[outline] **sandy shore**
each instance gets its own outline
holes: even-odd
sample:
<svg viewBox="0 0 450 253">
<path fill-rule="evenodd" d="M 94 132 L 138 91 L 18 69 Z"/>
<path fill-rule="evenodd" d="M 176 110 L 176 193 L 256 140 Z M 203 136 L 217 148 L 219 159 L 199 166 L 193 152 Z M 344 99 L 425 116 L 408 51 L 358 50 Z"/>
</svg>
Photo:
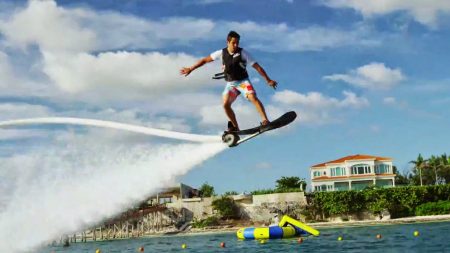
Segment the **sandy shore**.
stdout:
<svg viewBox="0 0 450 253">
<path fill-rule="evenodd" d="M 305 223 L 308 225 L 315 228 L 331 228 L 340 227 L 363 226 L 386 225 L 397 224 L 418 223 L 435 222 L 450 221 L 450 214 L 446 215 L 420 216 L 401 218 L 385 220 L 373 220 L 353 221 L 331 222 L 327 222 Z M 219 226 L 203 228 L 199 229 L 194 228 L 189 231 L 181 233 L 179 234 L 190 234 L 213 233 L 217 233 L 236 232 L 239 228 L 246 227 L 250 227 L 245 225 L 243 226 L 237 225 L 233 226 L 227 225 L 229 226 Z"/>
</svg>

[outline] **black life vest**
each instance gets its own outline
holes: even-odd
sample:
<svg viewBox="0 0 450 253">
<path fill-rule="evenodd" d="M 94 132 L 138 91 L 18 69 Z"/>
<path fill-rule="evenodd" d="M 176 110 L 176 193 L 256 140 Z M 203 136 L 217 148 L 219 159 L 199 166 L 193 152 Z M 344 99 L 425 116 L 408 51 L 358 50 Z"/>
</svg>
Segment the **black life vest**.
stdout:
<svg viewBox="0 0 450 253">
<path fill-rule="evenodd" d="M 238 47 L 236 51 L 235 51 L 233 55 L 230 55 L 227 49 L 227 48 L 222 49 L 222 63 L 224 67 L 225 79 L 227 81 L 237 81 L 242 80 L 249 77 L 247 72 L 246 70 L 246 66 L 247 62 L 242 58 L 242 48 Z"/>
</svg>

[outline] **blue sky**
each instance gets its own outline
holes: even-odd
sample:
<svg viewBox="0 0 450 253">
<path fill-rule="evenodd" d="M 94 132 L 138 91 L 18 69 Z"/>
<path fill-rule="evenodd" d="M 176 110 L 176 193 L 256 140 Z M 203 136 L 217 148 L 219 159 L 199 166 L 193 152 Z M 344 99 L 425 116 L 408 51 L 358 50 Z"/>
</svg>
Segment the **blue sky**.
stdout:
<svg viewBox="0 0 450 253">
<path fill-rule="evenodd" d="M 271 118 L 275 118 L 287 110 L 295 110 L 300 118 L 289 128 L 261 136 L 243 145 L 219 154 L 182 177 L 180 181 L 196 187 L 207 181 L 220 193 L 230 190 L 245 191 L 275 187 L 275 181 L 282 176 L 298 176 L 309 180 L 309 166 L 357 153 L 391 157 L 402 172 L 409 168 L 408 161 L 415 159 L 419 153 L 426 156 L 448 152 L 448 140 L 450 79 L 449 73 L 450 3 L 446 1 L 408 1 L 404 0 L 376 1 L 327 0 L 311 1 L 284 0 L 262 1 L 195 0 L 187 1 L 110 1 L 1 1 L 0 6 L 0 120 L 21 118 L 55 116 L 93 118 L 194 133 L 217 134 L 224 128 L 226 121 L 221 105 L 222 82 L 210 80 L 211 75 L 221 70 L 218 62 L 199 69 L 186 78 L 178 74 L 180 67 L 193 65 L 199 58 L 225 46 L 225 39 L 229 29 L 241 33 L 241 43 L 280 86 L 276 91 L 271 90 L 252 68 L 250 74 L 255 87 Z M 0 156 L 5 159 L 25 150 L 47 147 L 67 132 L 65 128 L 46 128 L 0 130 Z M 242 98 L 234 106 L 242 127 L 251 126 L 259 122 L 255 109 Z M 87 129 L 83 134 L 102 140 L 114 138 L 123 143 L 125 138 Z M 127 136 L 130 145 L 139 138 Z"/>
</svg>

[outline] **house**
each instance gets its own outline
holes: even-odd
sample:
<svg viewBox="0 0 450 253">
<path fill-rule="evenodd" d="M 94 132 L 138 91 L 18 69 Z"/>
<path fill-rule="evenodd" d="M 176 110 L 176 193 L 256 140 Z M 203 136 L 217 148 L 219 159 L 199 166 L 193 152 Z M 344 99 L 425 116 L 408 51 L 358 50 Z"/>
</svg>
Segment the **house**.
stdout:
<svg viewBox="0 0 450 253">
<path fill-rule="evenodd" d="M 147 204 L 150 205 L 156 205 L 161 204 L 172 203 L 177 201 L 180 199 L 186 199 L 195 198 L 199 196 L 199 191 L 187 185 L 181 183 L 178 185 L 174 186 L 165 188 L 156 194 L 152 196 L 147 200 Z"/>
<path fill-rule="evenodd" d="M 385 187 L 395 187 L 395 175 L 393 170 L 392 159 L 390 158 L 368 155 L 356 154 L 312 166 L 310 169 L 312 191 L 328 191 L 351 190 L 360 190 L 370 186 Z"/>
</svg>

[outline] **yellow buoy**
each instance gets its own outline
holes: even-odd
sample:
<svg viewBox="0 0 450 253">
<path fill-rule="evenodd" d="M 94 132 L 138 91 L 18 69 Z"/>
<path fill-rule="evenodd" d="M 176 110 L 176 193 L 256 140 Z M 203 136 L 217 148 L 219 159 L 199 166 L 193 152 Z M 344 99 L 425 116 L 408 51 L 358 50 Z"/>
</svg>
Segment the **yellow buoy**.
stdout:
<svg viewBox="0 0 450 253">
<path fill-rule="evenodd" d="M 416 237 L 420 235 L 419 231 L 414 231 L 414 236 L 416 236 Z"/>
<path fill-rule="evenodd" d="M 184 250 L 187 246 L 186 244 L 182 244 L 181 246 Z"/>
<path fill-rule="evenodd" d="M 96 249 L 95 253 L 101 253 L 101 250 L 100 249 Z"/>
<path fill-rule="evenodd" d="M 343 239 L 342 235 L 341 237 L 340 235 L 337 240 L 340 241 L 344 240 Z"/>
</svg>

